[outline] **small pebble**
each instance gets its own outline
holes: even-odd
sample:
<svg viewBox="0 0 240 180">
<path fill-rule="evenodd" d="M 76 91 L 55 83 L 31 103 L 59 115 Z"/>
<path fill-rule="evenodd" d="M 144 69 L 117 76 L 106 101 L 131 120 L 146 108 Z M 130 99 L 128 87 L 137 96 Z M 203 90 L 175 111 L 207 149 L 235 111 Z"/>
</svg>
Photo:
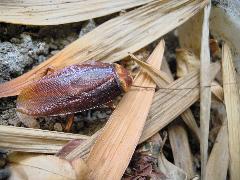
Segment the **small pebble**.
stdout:
<svg viewBox="0 0 240 180">
<path fill-rule="evenodd" d="M 54 130 L 57 131 L 61 132 L 63 129 L 61 123 L 55 123 L 54 126 Z"/>
</svg>

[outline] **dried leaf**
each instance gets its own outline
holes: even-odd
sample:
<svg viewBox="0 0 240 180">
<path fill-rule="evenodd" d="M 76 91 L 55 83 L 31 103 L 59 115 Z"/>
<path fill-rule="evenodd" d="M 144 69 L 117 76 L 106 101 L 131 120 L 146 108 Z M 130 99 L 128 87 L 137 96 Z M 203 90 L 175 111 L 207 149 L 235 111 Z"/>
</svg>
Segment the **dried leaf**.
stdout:
<svg viewBox="0 0 240 180">
<path fill-rule="evenodd" d="M 63 159 L 61 159 L 55 156 L 49 155 L 43 155 L 18 153 L 14 153 L 9 156 L 9 157 L 10 168 L 11 174 L 10 180 L 22 180 L 33 179 L 40 180 L 44 179 L 48 180 L 55 179 L 53 180 L 68 179 L 79 179 L 77 180 L 85 179 L 88 169 L 86 165 L 83 160 L 79 159 L 74 162 L 74 165 Z M 77 172 L 75 172 L 75 167 L 78 167 Z"/>
<path fill-rule="evenodd" d="M 0 126 L 0 146 L 1 148 L 5 148 L 14 151 L 33 152 L 44 153 L 48 153 L 48 154 L 57 152 L 69 141 L 74 139 L 78 139 L 82 141 L 87 139 L 89 138 L 88 136 L 65 133 L 51 131 L 45 130 L 26 128 L 19 127 L 5 126 Z"/>
<path fill-rule="evenodd" d="M 239 178 L 240 176 L 240 145 L 239 147 L 240 141 L 240 130 L 239 132 L 240 124 L 240 105 L 239 88 L 237 82 L 236 74 L 231 53 L 229 46 L 225 43 L 223 46 L 223 61 L 222 59 L 223 82 L 224 96 L 226 107 L 227 114 L 228 130 L 229 137 L 228 140 L 229 144 L 230 164 L 230 179 L 234 180 Z"/>
<path fill-rule="evenodd" d="M 206 168 L 208 156 L 208 146 L 209 126 L 210 118 L 211 96 L 211 91 L 210 87 L 211 83 L 210 72 L 211 74 L 210 65 L 210 60 L 209 39 L 209 19 L 211 7 L 211 1 L 210 4 L 205 7 L 204 10 L 203 20 L 202 31 L 201 47 L 200 58 L 201 63 L 200 68 L 200 123 L 201 139 L 200 143 L 201 161 L 201 178 L 204 180 L 206 177 Z"/>
<path fill-rule="evenodd" d="M 93 18 L 102 16 L 126 9 L 138 6 L 152 1 L 154 0 L 124 0 L 117 2 L 113 0 L 91 0 L 87 1 L 79 0 L 58 1 L 44 0 L 40 1 L 26 0 L 21 1 L 15 0 L 10 1 L 2 1 L 0 8 L 1 13 L 0 16 L 0 21 L 3 22 L 18 24 L 39 25 L 53 25 L 69 23 L 75 22 L 82 21 Z"/>
<path fill-rule="evenodd" d="M 150 108 L 156 85 L 152 81 L 146 74 L 141 73 L 134 79 L 134 84 L 144 86 L 149 86 L 154 88 L 146 90 L 137 89 L 137 90 L 132 87 L 128 93 L 126 93 L 122 99 L 106 124 L 102 133 L 98 138 L 91 151 L 87 161 L 88 166 L 91 168 L 90 179 L 111 179 L 120 179 L 126 169 L 136 147 L 140 137 Z M 164 47 L 163 41 L 161 41 L 149 58 L 148 61 L 151 65 L 160 68 L 161 63 L 163 55 Z"/>
<path fill-rule="evenodd" d="M 178 26 L 183 23 L 205 6 L 208 0 L 195 1 L 187 0 L 177 1 L 179 0 L 163 1 L 155 0 L 155 1 L 111 20 L 104 23 L 68 46 L 64 49 L 32 70 L 17 78 L 6 83 L 0 84 L 0 97 L 2 97 L 18 95 L 22 88 L 23 88 L 33 81 L 42 77 L 46 73 L 46 69 L 51 66 L 57 69 L 73 64 L 80 63 L 93 59 L 97 61 L 114 62 L 127 56 L 129 52 L 134 52 L 149 44 Z"/>
</svg>

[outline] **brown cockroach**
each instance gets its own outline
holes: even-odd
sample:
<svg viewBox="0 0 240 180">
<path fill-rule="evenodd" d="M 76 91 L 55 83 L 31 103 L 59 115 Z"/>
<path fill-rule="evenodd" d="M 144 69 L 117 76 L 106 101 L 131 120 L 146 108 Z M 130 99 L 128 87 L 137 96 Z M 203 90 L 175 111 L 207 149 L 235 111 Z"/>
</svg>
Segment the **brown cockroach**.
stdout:
<svg viewBox="0 0 240 180">
<path fill-rule="evenodd" d="M 57 71 L 53 72 L 34 82 L 21 91 L 17 100 L 17 111 L 28 115 L 37 117 L 42 116 L 53 116 L 71 114 L 82 111 L 89 110 L 109 102 L 122 93 L 127 92 L 132 83 L 132 78 L 128 71 L 120 65 L 98 62 L 83 63 L 85 64 L 72 65 Z"/>
</svg>

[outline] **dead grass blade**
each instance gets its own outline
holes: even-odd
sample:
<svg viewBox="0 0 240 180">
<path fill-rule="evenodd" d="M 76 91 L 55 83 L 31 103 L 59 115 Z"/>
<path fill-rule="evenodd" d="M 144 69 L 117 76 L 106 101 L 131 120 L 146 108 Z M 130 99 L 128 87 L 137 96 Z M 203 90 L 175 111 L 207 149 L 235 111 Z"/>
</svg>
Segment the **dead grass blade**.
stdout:
<svg viewBox="0 0 240 180">
<path fill-rule="evenodd" d="M 90 60 L 110 62 L 114 62 L 127 56 L 129 52 L 134 52 L 140 49 L 162 36 L 186 21 L 206 5 L 207 0 L 196 1 L 188 0 L 177 1 L 179 0 L 163 1 L 155 0 L 155 1 L 125 14 L 122 16 L 117 17 L 104 23 L 92 31 L 71 44 L 55 55 L 32 70 L 15 79 L 0 85 L 0 97 L 2 97 L 18 95 L 22 88 L 23 88 L 35 80 L 39 79 L 46 73 L 46 69 L 50 66 L 55 67 L 56 69 L 64 67 L 68 65 L 79 63 Z"/>
<path fill-rule="evenodd" d="M 141 135 L 152 101 L 156 86 L 152 80 L 144 73 L 140 73 L 134 80 L 134 84 L 141 86 L 147 86 L 154 87 L 150 90 L 134 90 L 134 87 L 127 93 L 124 96 L 111 116 L 106 125 L 102 133 L 98 138 L 87 160 L 87 165 L 91 168 L 90 179 L 121 179 L 124 172 L 127 167 L 137 145 L 139 139 Z M 147 62 L 156 67 L 160 67 L 162 60 L 164 48 L 164 43 L 161 41 L 149 58 Z"/>
<path fill-rule="evenodd" d="M 227 173 L 229 161 L 229 154 L 228 141 L 227 122 L 224 123 L 218 133 L 218 135 L 215 141 L 215 143 L 212 150 L 207 163 L 206 174 L 206 179 L 209 180 L 223 180 L 227 179 Z"/>
<path fill-rule="evenodd" d="M 199 72 L 195 71 L 173 82 L 164 88 L 159 90 L 155 94 L 154 99 L 149 113 L 148 120 L 147 120 L 141 137 L 140 142 L 143 142 L 168 124 L 183 112 L 195 102 L 199 99 Z M 214 79 L 215 75 L 219 70 L 219 64 L 213 64 L 210 69 L 211 71 L 210 80 Z"/>
<path fill-rule="evenodd" d="M 10 1 L 5 1 L 1 2 L 0 7 L 1 14 L 0 15 L 0 21 L 3 22 L 18 24 L 37 25 L 55 25 L 69 23 L 77 22 L 102 16 L 130 8 L 145 4 L 154 0 L 124 0 L 120 1 L 108 0 L 90 0 L 86 1 L 82 0 L 65 0 L 61 1 L 41 0 L 43 1 L 25 0 L 21 1 L 15 0 Z"/>
<path fill-rule="evenodd" d="M 14 153 L 9 156 L 9 166 L 11 173 L 10 180 L 20 180 L 31 179 L 42 180 L 40 179 L 48 180 L 52 180 L 52 179 L 56 180 L 60 179 L 71 180 L 76 179 L 80 180 L 84 180 L 88 172 L 88 170 L 87 166 L 83 160 L 79 159 L 78 159 L 71 163 L 65 160 L 52 155 L 43 155 L 18 153 Z"/>
<path fill-rule="evenodd" d="M 85 140 L 89 138 L 88 136 L 71 134 L 69 133 L 64 133 L 51 131 L 36 129 L 25 128 L 8 126 L 0 126 L 0 147 L 15 151 L 29 152 L 46 153 L 50 154 L 51 153 L 55 153 L 59 151 L 67 142 L 74 139 Z"/>
<path fill-rule="evenodd" d="M 188 179 L 192 179 L 196 174 L 193 169 L 193 161 L 189 143 L 187 133 L 183 125 L 176 123 L 172 125 L 170 125 L 170 127 L 168 129 L 169 138 L 171 146 L 174 159 L 174 164 L 178 167 L 185 171 L 188 177 Z"/>
<path fill-rule="evenodd" d="M 211 91 L 210 87 L 211 83 L 210 74 L 210 59 L 209 38 L 209 18 L 211 7 L 211 1 L 210 4 L 205 7 L 204 10 L 203 20 L 202 31 L 201 47 L 200 58 L 200 64 L 201 62 L 200 69 L 200 123 L 201 139 L 200 143 L 201 161 L 201 179 L 205 180 L 206 176 L 206 168 L 208 156 L 208 144 L 209 126 L 210 118 L 211 96 Z"/>
<path fill-rule="evenodd" d="M 230 164 L 230 179 L 234 180 L 239 178 L 240 176 L 240 145 L 239 147 L 240 141 L 240 130 L 239 132 L 240 124 L 240 105 L 239 88 L 237 84 L 237 79 L 230 48 L 227 44 L 224 44 L 223 47 L 223 56 L 222 54 L 223 59 L 222 61 L 223 81 L 224 97 L 226 108 L 227 113 L 228 131 L 229 136 L 228 140 L 229 144 Z"/>
</svg>

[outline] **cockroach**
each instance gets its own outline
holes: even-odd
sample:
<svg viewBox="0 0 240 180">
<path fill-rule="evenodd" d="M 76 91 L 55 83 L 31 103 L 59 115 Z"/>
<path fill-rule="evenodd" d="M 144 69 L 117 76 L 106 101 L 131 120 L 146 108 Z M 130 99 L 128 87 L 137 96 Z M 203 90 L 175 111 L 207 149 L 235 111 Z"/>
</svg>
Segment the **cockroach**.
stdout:
<svg viewBox="0 0 240 180">
<path fill-rule="evenodd" d="M 132 83 L 132 78 L 129 72 L 123 66 L 113 63 L 113 64 L 98 62 L 91 62 L 82 64 L 72 65 L 46 75 L 40 79 L 34 82 L 21 91 L 17 99 L 17 111 L 34 117 L 47 116 L 54 116 L 72 114 L 77 112 L 89 110 L 111 101 L 122 93 L 127 92 Z"/>
</svg>

